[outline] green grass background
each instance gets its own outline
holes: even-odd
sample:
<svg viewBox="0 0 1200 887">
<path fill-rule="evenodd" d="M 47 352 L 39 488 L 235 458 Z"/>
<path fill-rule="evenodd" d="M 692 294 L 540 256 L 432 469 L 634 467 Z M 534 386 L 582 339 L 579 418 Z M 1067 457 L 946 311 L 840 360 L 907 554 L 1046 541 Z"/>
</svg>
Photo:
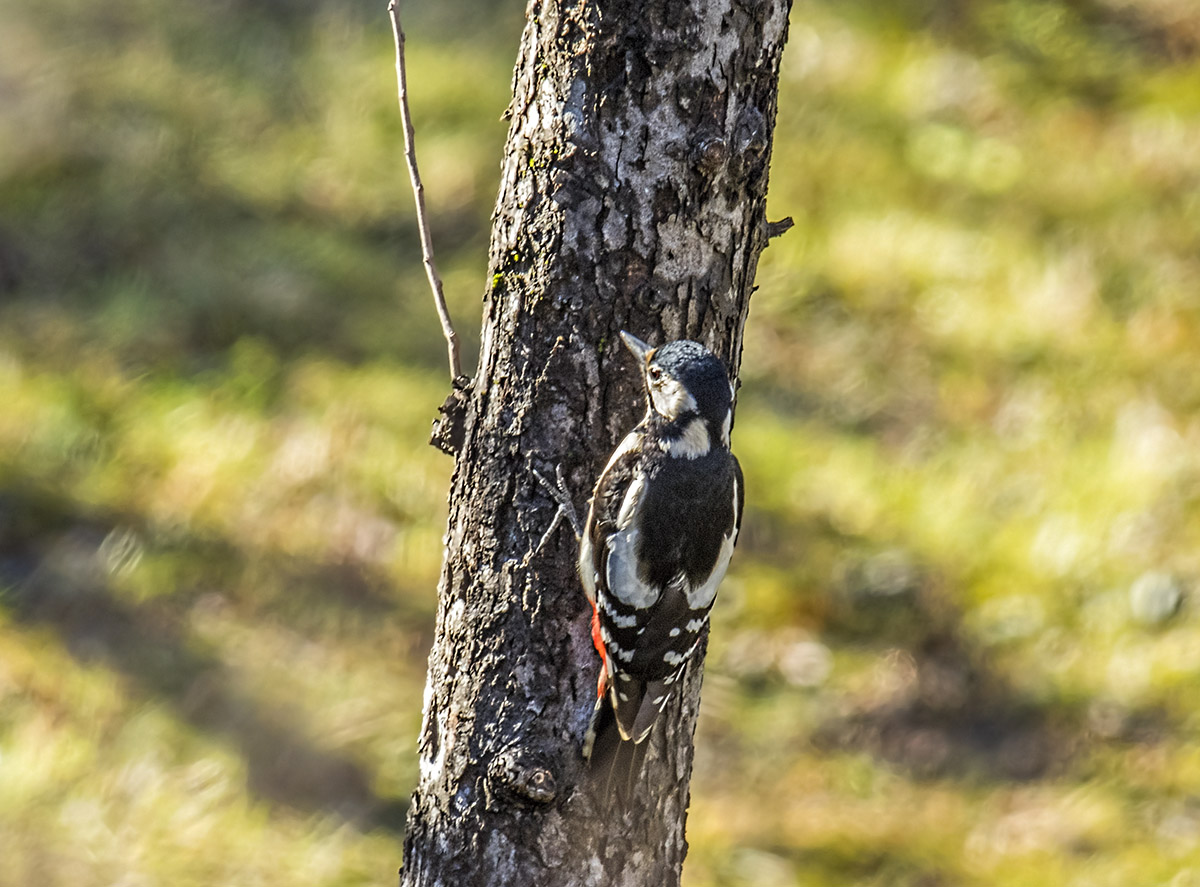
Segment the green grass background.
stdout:
<svg viewBox="0 0 1200 887">
<path fill-rule="evenodd" d="M 764 253 L 749 323 L 736 447 L 748 475 L 744 541 L 717 605 L 699 734 L 685 885 L 1200 886 L 1200 10 L 1189 0 L 799 0 L 783 68 L 769 206 L 798 224 Z M 451 462 L 425 443 L 445 390 L 444 350 L 421 270 L 395 103 L 391 38 L 383 3 L 4 0 L 0 3 L 0 886 L 392 884 L 410 789 Z M 406 10 L 413 105 L 439 257 L 455 317 L 473 355 L 521 4 L 447 0 Z"/>
</svg>

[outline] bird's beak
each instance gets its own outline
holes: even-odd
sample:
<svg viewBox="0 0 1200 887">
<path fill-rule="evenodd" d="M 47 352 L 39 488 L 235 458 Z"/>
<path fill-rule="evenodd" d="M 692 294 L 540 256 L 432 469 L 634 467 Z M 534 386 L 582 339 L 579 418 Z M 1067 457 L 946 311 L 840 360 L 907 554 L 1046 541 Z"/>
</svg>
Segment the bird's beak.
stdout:
<svg viewBox="0 0 1200 887">
<path fill-rule="evenodd" d="M 622 330 L 620 336 L 625 345 L 638 361 L 639 365 L 644 367 L 648 356 L 652 349 L 650 345 L 627 332 Z"/>
</svg>

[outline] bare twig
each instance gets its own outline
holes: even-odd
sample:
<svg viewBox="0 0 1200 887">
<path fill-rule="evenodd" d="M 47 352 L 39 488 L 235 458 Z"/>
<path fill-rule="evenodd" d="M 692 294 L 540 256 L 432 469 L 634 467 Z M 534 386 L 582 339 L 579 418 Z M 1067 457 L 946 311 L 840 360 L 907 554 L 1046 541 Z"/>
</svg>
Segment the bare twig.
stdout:
<svg viewBox="0 0 1200 887">
<path fill-rule="evenodd" d="M 462 374 L 458 341 L 448 310 L 440 277 L 436 269 L 426 211 L 423 186 L 418 169 L 414 144 L 414 132 L 407 97 L 407 82 L 404 52 L 405 37 L 399 19 L 398 0 L 390 0 L 387 8 L 391 22 L 395 41 L 399 104 L 404 127 L 405 153 L 415 200 L 424 266 L 433 292 L 435 304 L 447 344 L 449 367 L 452 382 L 456 382 Z"/>
</svg>

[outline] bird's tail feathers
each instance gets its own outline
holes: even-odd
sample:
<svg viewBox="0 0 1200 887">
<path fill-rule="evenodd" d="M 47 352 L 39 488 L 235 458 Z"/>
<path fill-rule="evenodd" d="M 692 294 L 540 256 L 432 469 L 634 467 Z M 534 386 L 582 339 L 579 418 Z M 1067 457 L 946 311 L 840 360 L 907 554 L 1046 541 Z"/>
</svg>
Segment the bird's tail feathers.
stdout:
<svg viewBox="0 0 1200 887">
<path fill-rule="evenodd" d="M 627 807 L 633 794 L 649 745 L 645 740 L 648 732 L 641 737 L 642 741 L 626 738 L 618 723 L 615 711 L 606 693 L 598 698 L 584 748 L 585 755 L 588 759 L 587 778 L 597 794 L 610 806 L 614 800 L 622 808 Z"/>
</svg>

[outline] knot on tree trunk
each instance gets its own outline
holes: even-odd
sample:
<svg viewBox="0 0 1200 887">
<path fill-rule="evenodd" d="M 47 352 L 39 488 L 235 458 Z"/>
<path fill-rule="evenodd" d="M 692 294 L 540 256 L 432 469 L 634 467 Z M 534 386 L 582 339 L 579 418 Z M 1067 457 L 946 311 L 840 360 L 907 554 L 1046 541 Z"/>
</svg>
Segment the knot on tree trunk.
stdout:
<svg viewBox="0 0 1200 887">
<path fill-rule="evenodd" d="M 557 781 L 552 771 L 540 760 L 521 749 L 510 749 L 494 759 L 488 770 L 488 778 L 493 796 L 505 797 L 511 800 L 530 802 L 541 805 L 553 802 L 557 796 Z"/>
</svg>

